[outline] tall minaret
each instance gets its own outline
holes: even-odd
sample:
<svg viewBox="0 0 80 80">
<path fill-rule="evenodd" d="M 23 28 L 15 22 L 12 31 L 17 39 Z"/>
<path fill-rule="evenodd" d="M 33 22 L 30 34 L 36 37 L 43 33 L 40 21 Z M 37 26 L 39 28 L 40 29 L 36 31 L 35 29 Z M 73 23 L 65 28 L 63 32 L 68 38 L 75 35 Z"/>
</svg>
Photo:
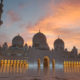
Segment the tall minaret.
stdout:
<svg viewBox="0 0 80 80">
<path fill-rule="evenodd" d="M 0 7 L 0 25 L 3 24 L 3 20 L 2 22 L 1 18 L 3 11 L 3 0 L 1 0 Z"/>
</svg>

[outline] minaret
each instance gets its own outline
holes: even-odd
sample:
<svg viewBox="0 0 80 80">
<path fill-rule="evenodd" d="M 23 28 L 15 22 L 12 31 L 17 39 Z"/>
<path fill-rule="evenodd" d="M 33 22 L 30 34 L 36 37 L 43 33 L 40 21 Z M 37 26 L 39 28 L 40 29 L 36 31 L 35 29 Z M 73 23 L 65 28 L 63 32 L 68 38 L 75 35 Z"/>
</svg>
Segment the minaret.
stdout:
<svg viewBox="0 0 80 80">
<path fill-rule="evenodd" d="M 1 0 L 0 7 L 0 25 L 3 24 L 3 20 L 2 22 L 1 18 L 3 11 L 3 0 Z"/>
</svg>

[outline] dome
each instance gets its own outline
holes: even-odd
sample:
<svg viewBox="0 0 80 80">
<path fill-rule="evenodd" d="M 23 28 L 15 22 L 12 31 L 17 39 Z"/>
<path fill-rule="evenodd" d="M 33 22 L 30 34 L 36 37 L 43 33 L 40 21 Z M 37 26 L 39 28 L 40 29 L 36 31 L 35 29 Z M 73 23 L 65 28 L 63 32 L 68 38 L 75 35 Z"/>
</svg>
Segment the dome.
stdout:
<svg viewBox="0 0 80 80">
<path fill-rule="evenodd" d="M 46 42 L 46 37 L 43 33 L 39 32 L 40 33 L 36 33 L 33 38 L 33 42 L 39 41 L 40 42 Z"/>
<path fill-rule="evenodd" d="M 8 48 L 7 42 L 6 41 L 3 45 L 3 48 L 6 49 Z"/>
<path fill-rule="evenodd" d="M 15 36 L 12 41 L 12 46 L 15 47 L 23 47 L 24 43 L 24 42 L 23 38 L 19 35 L 17 36 Z"/>
<path fill-rule="evenodd" d="M 48 45 L 47 44 L 47 40 L 45 35 L 39 31 L 39 32 L 34 35 L 33 40 L 33 47 L 37 48 L 48 49 L 49 49 Z"/>
<path fill-rule="evenodd" d="M 55 40 L 54 44 L 64 44 L 64 41 L 62 39 L 58 38 L 59 39 Z"/>
<path fill-rule="evenodd" d="M 64 41 L 62 39 L 58 38 L 59 39 L 55 40 L 54 45 L 54 49 L 57 50 L 64 50 Z"/>
<path fill-rule="evenodd" d="M 77 55 L 78 51 L 76 47 L 74 46 L 72 50 L 72 54 L 73 53 Z"/>
</svg>

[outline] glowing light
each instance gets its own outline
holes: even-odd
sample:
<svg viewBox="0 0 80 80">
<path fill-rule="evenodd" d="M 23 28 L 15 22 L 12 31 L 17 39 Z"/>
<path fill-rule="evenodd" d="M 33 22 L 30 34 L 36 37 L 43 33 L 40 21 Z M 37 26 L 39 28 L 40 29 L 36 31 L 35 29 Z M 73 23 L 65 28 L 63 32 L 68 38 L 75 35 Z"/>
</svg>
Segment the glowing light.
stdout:
<svg viewBox="0 0 80 80">
<path fill-rule="evenodd" d="M 1 68 L 0 67 L 0 72 L 22 72 L 24 67 L 25 67 L 25 69 L 28 69 L 28 62 L 25 60 L 0 60 Z M 24 70 L 24 71 L 25 71 L 26 70 Z"/>
<path fill-rule="evenodd" d="M 64 72 L 80 72 L 80 61 L 64 61 Z"/>
</svg>

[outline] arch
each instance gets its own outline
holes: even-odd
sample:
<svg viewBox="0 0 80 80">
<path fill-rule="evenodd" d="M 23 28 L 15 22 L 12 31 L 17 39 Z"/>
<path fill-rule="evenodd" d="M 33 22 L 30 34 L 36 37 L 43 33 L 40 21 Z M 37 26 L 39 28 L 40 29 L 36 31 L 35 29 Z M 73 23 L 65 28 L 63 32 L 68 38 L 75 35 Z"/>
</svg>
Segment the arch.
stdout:
<svg viewBox="0 0 80 80">
<path fill-rule="evenodd" d="M 44 57 L 43 66 L 46 67 L 44 68 L 49 67 L 49 57 L 47 56 Z"/>
</svg>

